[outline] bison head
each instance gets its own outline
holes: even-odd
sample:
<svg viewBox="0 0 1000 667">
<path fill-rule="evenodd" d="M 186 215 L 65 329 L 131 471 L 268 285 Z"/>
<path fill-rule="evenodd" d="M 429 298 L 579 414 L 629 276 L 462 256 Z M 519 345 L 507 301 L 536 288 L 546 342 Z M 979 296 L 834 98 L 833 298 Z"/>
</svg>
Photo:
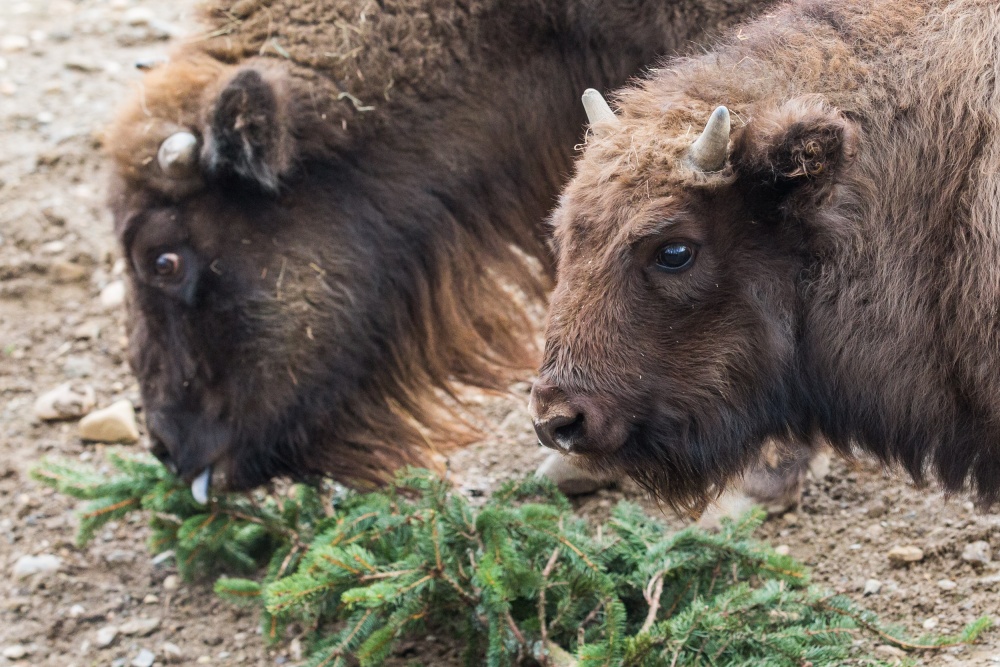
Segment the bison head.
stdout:
<svg viewBox="0 0 1000 667">
<path fill-rule="evenodd" d="M 336 116 L 337 95 L 262 58 L 231 67 L 208 58 L 187 57 L 153 72 L 115 125 L 110 144 L 115 170 L 111 201 L 117 233 L 127 266 L 130 362 L 140 382 L 154 452 L 183 478 L 203 484 L 216 472 L 216 484 L 245 489 L 278 476 L 329 473 L 347 482 L 378 481 L 401 464 L 428 463 L 428 426 L 439 415 L 422 401 L 448 381 L 476 378 L 485 383 L 497 365 L 496 349 L 524 351 L 498 322 L 470 310 L 510 301 L 501 288 L 470 276 L 490 274 L 490 265 L 475 266 L 455 249 L 476 245 L 461 237 L 448 198 L 416 184 L 401 155 L 415 155 L 417 136 L 380 133 L 375 149 L 363 149 L 365 138 L 347 137 L 347 121 Z M 482 247 L 497 257 L 514 251 L 483 241 Z"/>
<path fill-rule="evenodd" d="M 590 91 L 584 98 L 591 116 L 593 137 L 554 215 L 558 279 L 547 322 L 545 360 L 532 393 L 532 410 L 538 437 L 544 445 L 578 455 L 595 469 L 618 469 L 676 506 L 698 506 L 731 476 L 744 470 L 769 436 L 806 438 L 798 365 L 798 334 L 802 314 L 797 290 L 807 255 L 817 247 L 812 238 L 827 231 L 816 224 L 817 212 L 837 189 L 838 176 L 851 154 L 852 128 L 838 112 L 813 99 L 796 99 L 780 105 L 735 110 L 749 119 L 732 131 L 729 111 L 686 99 L 658 100 L 645 90 L 627 91 L 626 112 L 619 118 Z"/>
</svg>

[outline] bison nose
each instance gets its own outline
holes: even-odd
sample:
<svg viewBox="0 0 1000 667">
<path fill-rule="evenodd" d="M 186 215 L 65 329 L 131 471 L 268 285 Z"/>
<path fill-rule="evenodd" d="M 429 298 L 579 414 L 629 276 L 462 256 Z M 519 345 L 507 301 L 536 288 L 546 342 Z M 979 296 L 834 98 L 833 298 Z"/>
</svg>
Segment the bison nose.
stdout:
<svg viewBox="0 0 1000 667">
<path fill-rule="evenodd" d="M 584 413 L 573 407 L 563 391 L 554 385 L 539 381 L 532 389 L 530 404 L 534 428 L 539 440 L 544 446 L 564 452 L 571 452 L 580 445 L 584 434 Z"/>
</svg>

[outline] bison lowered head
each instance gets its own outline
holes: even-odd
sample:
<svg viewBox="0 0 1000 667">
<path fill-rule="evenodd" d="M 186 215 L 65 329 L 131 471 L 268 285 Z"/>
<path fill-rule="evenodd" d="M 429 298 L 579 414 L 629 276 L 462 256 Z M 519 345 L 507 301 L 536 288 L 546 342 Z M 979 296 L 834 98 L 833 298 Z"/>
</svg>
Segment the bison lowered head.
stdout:
<svg viewBox="0 0 1000 667">
<path fill-rule="evenodd" d="M 670 503 L 690 508 L 702 504 L 732 476 L 745 470 L 769 437 L 808 439 L 811 425 L 801 420 L 798 333 L 801 314 L 795 276 L 803 267 L 804 238 L 814 233 L 800 213 L 819 207 L 832 193 L 852 154 L 852 127 L 837 111 L 813 99 L 797 99 L 771 108 L 732 130 L 729 109 L 684 101 L 672 105 L 642 97 L 642 91 L 631 91 L 627 113 L 610 123 L 606 115 L 590 118 L 604 128 L 590 143 L 553 217 L 558 279 L 547 322 L 545 358 L 530 399 L 536 432 L 543 445 L 574 454 L 595 469 L 625 472 Z"/>
<path fill-rule="evenodd" d="M 359 165 L 339 119 L 314 110 L 306 90 L 274 62 L 249 62 L 237 67 L 199 58 L 178 59 L 148 74 L 141 94 L 115 124 L 110 146 L 115 168 L 111 199 L 118 239 L 127 262 L 130 362 L 139 380 L 154 453 L 205 497 L 209 484 L 245 489 L 285 474 L 297 478 L 327 472 L 347 482 L 377 481 L 406 463 L 429 464 L 426 427 L 440 418 L 420 392 L 432 392 L 446 380 L 485 379 L 500 363 L 483 348 L 521 350 L 509 328 L 481 315 L 473 321 L 469 304 L 501 311 L 510 298 L 497 287 L 465 277 L 490 267 L 464 267 L 454 213 L 433 191 L 409 185 L 387 135 L 380 138 L 381 152 Z M 484 241 L 483 248 L 497 258 L 512 250 Z M 450 298 L 430 298 L 439 290 Z M 429 166 L 418 165 L 421 179 Z M 438 259 L 448 251 L 451 263 Z"/>
</svg>

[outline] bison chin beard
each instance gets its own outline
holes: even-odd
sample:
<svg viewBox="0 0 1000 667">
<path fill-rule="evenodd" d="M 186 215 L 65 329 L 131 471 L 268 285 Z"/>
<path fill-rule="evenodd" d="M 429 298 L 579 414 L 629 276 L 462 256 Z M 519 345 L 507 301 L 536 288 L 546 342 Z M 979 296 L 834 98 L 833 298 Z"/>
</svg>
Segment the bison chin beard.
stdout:
<svg viewBox="0 0 1000 667">
<path fill-rule="evenodd" d="M 582 464 L 595 472 L 612 469 L 628 476 L 659 501 L 681 514 L 697 516 L 731 484 L 754 466 L 763 454 L 766 443 L 776 436 L 782 441 L 807 440 L 794 437 L 787 426 L 750 430 L 746 426 L 763 422 L 731 409 L 695 419 L 661 418 L 636 425 L 621 448 L 611 453 L 588 455 Z"/>
</svg>

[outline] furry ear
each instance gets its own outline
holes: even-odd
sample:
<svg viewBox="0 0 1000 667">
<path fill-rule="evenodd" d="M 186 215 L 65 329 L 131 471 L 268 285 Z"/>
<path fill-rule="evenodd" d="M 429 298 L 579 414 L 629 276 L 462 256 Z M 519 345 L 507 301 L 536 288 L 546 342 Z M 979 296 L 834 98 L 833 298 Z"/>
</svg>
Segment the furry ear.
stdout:
<svg viewBox="0 0 1000 667">
<path fill-rule="evenodd" d="M 211 174 L 235 176 L 270 193 L 278 192 L 282 177 L 289 172 L 294 162 L 297 148 L 291 126 L 291 113 L 292 95 L 284 77 L 277 73 L 250 68 L 238 71 L 225 83 L 210 107 L 203 156 L 204 163 Z"/>
<path fill-rule="evenodd" d="M 751 189 L 766 188 L 779 197 L 804 189 L 820 197 L 828 190 L 843 167 L 854 158 L 854 132 L 852 124 L 837 110 L 817 99 L 798 98 L 789 101 L 777 108 L 754 116 L 735 138 L 732 153 L 732 163 L 737 177 Z"/>
</svg>

